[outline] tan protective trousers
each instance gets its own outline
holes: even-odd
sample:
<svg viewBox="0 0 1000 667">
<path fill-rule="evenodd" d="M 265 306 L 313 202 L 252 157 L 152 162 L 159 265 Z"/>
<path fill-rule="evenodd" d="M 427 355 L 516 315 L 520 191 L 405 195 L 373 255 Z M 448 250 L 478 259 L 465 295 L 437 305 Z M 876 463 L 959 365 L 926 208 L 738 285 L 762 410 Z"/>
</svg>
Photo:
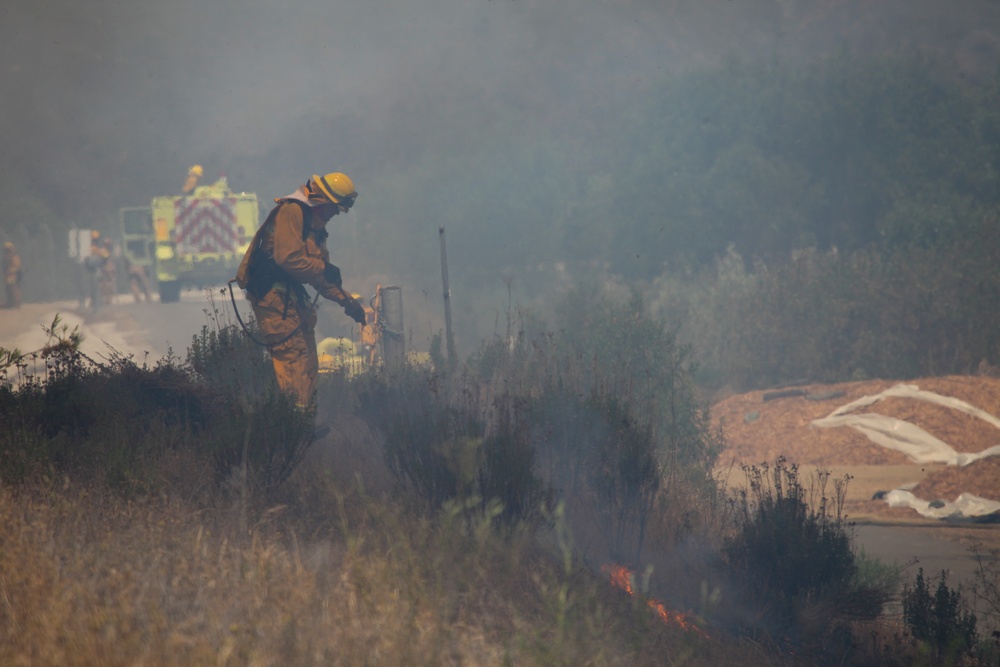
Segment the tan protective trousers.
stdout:
<svg viewBox="0 0 1000 667">
<path fill-rule="evenodd" d="M 315 331 L 317 317 L 315 309 L 308 303 L 300 304 L 296 297 L 290 295 L 286 309 L 285 293 L 273 288 L 259 302 L 251 304 L 264 341 L 271 343 L 282 340 L 292 334 L 288 339 L 269 348 L 277 382 L 280 388 L 294 396 L 299 407 L 306 409 L 313 407 L 316 378 L 318 373 L 318 358 Z"/>
<path fill-rule="evenodd" d="M 6 308 L 19 309 L 22 304 L 22 294 L 20 284 L 16 283 L 8 283 L 6 286 Z"/>
</svg>

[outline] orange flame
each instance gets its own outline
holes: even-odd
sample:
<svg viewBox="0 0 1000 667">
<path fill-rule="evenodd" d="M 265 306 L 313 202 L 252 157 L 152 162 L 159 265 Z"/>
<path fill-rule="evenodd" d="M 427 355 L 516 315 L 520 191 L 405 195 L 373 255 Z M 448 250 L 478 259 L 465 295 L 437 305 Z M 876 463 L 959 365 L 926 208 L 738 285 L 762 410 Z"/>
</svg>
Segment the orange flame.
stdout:
<svg viewBox="0 0 1000 667">
<path fill-rule="evenodd" d="M 693 615 L 687 612 L 682 612 L 670 609 L 661 602 L 654 599 L 645 599 L 646 604 L 667 624 L 677 626 L 687 631 L 696 633 L 707 639 L 709 635 L 696 625 L 693 619 Z M 636 596 L 633 586 L 634 573 L 624 566 L 611 564 L 602 565 L 602 571 L 609 575 L 611 583 L 615 586 L 625 591 L 631 596 Z"/>
</svg>

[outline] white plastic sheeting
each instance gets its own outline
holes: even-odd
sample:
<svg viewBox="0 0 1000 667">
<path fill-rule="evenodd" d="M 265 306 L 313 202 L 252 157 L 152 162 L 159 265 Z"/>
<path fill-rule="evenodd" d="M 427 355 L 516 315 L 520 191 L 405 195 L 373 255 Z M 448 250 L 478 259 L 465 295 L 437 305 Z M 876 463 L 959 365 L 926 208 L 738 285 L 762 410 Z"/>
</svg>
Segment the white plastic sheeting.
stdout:
<svg viewBox="0 0 1000 667">
<path fill-rule="evenodd" d="M 839 407 L 826 417 L 812 421 L 813 426 L 829 428 L 847 426 L 855 429 L 880 446 L 903 453 L 916 463 L 941 463 L 957 466 L 965 466 L 980 459 L 1000 454 L 1000 444 L 976 453 L 959 453 L 946 443 L 913 424 L 896 418 L 869 412 L 854 414 L 855 410 L 871 406 L 885 398 L 906 398 L 934 403 L 974 416 L 997 428 L 1000 441 L 1000 419 L 959 399 L 921 390 L 915 385 L 899 384 L 880 393 L 863 397 Z M 908 491 L 897 489 L 886 494 L 886 501 L 893 507 L 911 507 L 924 516 L 936 518 L 948 518 L 978 516 L 1000 511 L 1000 504 L 968 494 L 962 494 L 952 503 L 946 502 L 940 507 L 931 507 L 929 502 L 918 499 Z"/>
<path fill-rule="evenodd" d="M 1000 502 L 990 500 L 966 493 L 961 493 L 954 502 L 937 501 L 933 507 L 930 502 L 918 498 L 908 491 L 900 489 L 896 489 L 887 493 L 885 497 L 886 502 L 892 507 L 901 508 L 912 508 L 925 517 L 943 519 L 955 519 L 985 515 L 1000 511 Z"/>
<path fill-rule="evenodd" d="M 1000 444 L 977 453 L 959 453 L 946 443 L 913 424 L 896 418 L 872 413 L 852 414 L 854 410 L 872 405 L 885 398 L 909 398 L 939 404 L 979 418 L 998 428 L 998 441 L 1000 441 L 1000 419 L 961 400 L 921 390 L 915 385 L 899 384 L 878 394 L 863 397 L 834 410 L 829 416 L 811 422 L 816 427 L 834 427 L 847 426 L 858 430 L 878 445 L 904 453 L 916 463 L 943 463 L 949 465 L 965 466 L 977 460 L 1000 454 Z"/>
</svg>

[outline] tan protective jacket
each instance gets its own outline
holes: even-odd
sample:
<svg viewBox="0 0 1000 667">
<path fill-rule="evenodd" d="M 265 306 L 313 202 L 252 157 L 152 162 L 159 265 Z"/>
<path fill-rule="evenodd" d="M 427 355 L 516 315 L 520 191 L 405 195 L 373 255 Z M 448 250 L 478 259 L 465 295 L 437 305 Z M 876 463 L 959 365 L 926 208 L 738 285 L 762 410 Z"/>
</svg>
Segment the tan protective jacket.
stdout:
<svg viewBox="0 0 1000 667">
<path fill-rule="evenodd" d="M 304 234 L 303 229 L 307 222 L 304 218 L 302 206 L 287 200 L 280 203 L 272 230 L 267 232 L 261 249 L 272 256 L 279 267 L 300 284 L 312 286 L 323 297 L 342 305 L 350 296 L 340 287 L 325 280 L 324 273 L 325 267 L 329 260 L 329 253 L 325 243 L 326 231 L 326 223 L 311 215 L 308 224 L 308 231 Z"/>
<path fill-rule="evenodd" d="M 310 285 L 322 296 L 343 306 L 352 298 L 341 287 L 326 280 L 324 273 L 330 255 L 325 244 L 327 223 L 311 215 L 311 211 L 304 215 L 303 207 L 296 203 L 295 195 L 278 200 L 278 206 L 270 213 L 266 222 L 255 236 L 236 274 L 236 280 L 241 288 L 246 289 L 251 281 L 251 263 L 259 265 L 262 259 L 255 256 L 257 252 L 273 258 L 275 263 L 298 285 L 291 285 L 293 294 L 296 286 Z M 273 283 L 264 292 L 274 288 Z M 254 297 L 248 293 L 252 302 Z M 285 290 L 283 285 L 278 289 Z"/>
<path fill-rule="evenodd" d="M 4 261 L 5 285 L 16 285 L 20 282 L 21 260 L 16 251 L 4 250 Z"/>
<path fill-rule="evenodd" d="M 248 286 L 251 259 L 256 252 L 270 256 L 287 277 L 274 281 L 257 295 L 247 292 L 262 334 L 269 343 L 269 351 L 279 387 L 295 396 L 299 407 L 307 408 L 312 405 L 318 368 L 318 358 L 315 339 L 316 311 L 305 297 L 304 285 L 311 285 L 320 295 L 341 305 L 354 300 L 342 288 L 325 280 L 324 271 L 330 256 L 325 244 L 327 225 L 295 201 L 301 201 L 294 195 L 280 200 L 251 244 L 251 249 L 261 246 L 256 250 L 248 251 L 237 273 L 236 280 L 244 289 Z M 259 259 L 253 258 L 255 268 Z"/>
</svg>

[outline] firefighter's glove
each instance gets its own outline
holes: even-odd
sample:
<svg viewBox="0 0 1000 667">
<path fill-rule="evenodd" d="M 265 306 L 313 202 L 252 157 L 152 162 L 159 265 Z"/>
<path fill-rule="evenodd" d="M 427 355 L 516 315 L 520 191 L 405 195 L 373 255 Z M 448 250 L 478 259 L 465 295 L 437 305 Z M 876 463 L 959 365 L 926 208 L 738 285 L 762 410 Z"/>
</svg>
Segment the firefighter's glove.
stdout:
<svg viewBox="0 0 1000 667">
<path fill-rule="evenodd" d="M 366 319 L 364 309 L 360 303 L 355 298 L 349 298 L 343 305 L 345 313 L 360 325 L 364 326 Z"/>
<path fill-rule="evenodd" d="M 323 274 L 325 281 L 338 287 L 342 287 L 342 278 L 340 269 L 336 266 L 330 263 L 326 263 Z"/>
</svg>

